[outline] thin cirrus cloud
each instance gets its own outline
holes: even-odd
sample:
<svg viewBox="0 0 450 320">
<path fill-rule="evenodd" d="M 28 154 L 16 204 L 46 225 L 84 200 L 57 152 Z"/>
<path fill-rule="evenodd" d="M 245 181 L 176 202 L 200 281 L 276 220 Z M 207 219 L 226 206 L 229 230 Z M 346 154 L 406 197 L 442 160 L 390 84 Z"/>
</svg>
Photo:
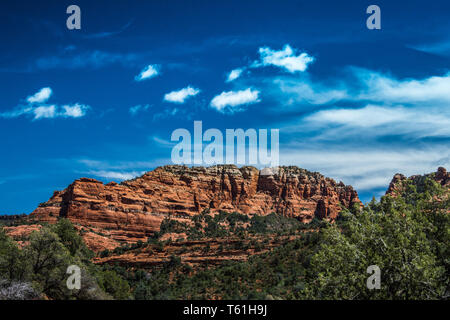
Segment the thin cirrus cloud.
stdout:
<svg viewBox="0 0 450 320">
<path fill-rule="evenodd" d="M 276 96 L 276 100 L 286 106 L 302 104 L 319 105 L 328 104 L 341 100 L 349 99 L 348 87 L 344 84 L 340 84 L 332 87 L 316 82 L 310 80 L 309 77 L 304 77 L 300 79 L 296 78 L 282 77 L 278 77 L 263 84 L 267 87 L 267 91 Z"/>
<path fill-rule="evenodd" d="M 146 172 L 144 171 L 120 172 L 116 171 L 98 170 L 92 170 L 87 172 L 87 174 L 107 179 L 113 179 L 121 181 L 124 180 L 129 180 L 137 177 L 140 176 Z"/>
<path fill-rule="evenodd" d="M 109 180 L 115 180 L 120 181 L 125 180 L 129 180 L 142 175 L 151 168 L 165 164 L 168 160 L 162 159 L 151 161 L 123 161 L 99 160 L 86 158 L 82 159 L 58 159 L 55 161 L 71 168 L 77 167 L 76 172 L 84 174 L 84 175 L 93 176 Z"/>
<path fill-rule="evenodd" d="M 149 79 L 156 77 L 159 73 L 159 69 L 160 69 L 159 65 L 153 64 L 154 65 L 149 65 L 144 68 L 135 78 L 135 81 L 141 81 Z"/>
<path fill-rule="evenodd" d="M 353 186 L 360 191 L 379 189 L 382 195 L 386 190 L 393 175 L 400 172 L 406 175 L 434 172 L 438 166 L 449 166 L 449 153 L 443 153 L 442 146 L 431 146 L 424 148 L 405 147 L 393 149 L 384 148 L 379 146 L 361 146 L 357 149 L 331 145 L 313 144 L 309 141 L 305 141 L 301 146 L 290 145 L 281 150 L 280 165 L 298 165 L 313 171 L 318 171 L 325 175 L 342 181 Z"/>
<path fill-rule="evenodd" d="M 392 76 L 369 70 L 357 68 L 348 68 L 348 76 L 340 79 L 329 79 L 325 82 L 312 80 L 306 73 L 300 77 L 287 76 L 266 77 L 258 82 L 252 83 L 264 89 L 268 96 L 284 106 L 280 111 L 288 111 L 294 108 L 302 109 L 310 104 L 316 108 L 322 105 L 332 105 L 339 102 L 346 102 L 370 104 L 378 104 L 395 106 L 401 105 L 425 108 L 449 105 L 450 101 L 450 73 L 440 76 L 432 76 L 421 79 L 399 79 Z"/>
<path fill-rule="evenodd" d="M 430 113 L 429 110 L 425 110 L 416 108 L 406 108 L 402 106 L 384 106 L 368 105 L 364 107 L 352 109 L 349 108 L 322 110 L 305 117 L 302 126 L 303 130 L 308 128 L 319 129 L 320 133 L 316 137 L 316 139 L 332 139 L 348 137 L 357 137 L 361 140 L 364 136 L 374 139 L 377 137 L 391 135 L 403 135 L 413 139 L 429 137 L 450 137 L 450 118 L 446 113 L 436 114 Z"/>
<path fill-rule="evenodd" d="M 260 60 L 256 61 L 250 66 L 254 68 L 266 66 L 273 66 L 281 68 L 290 73 L 300 72 L 304 72 L 308 67 L 310 63 L 314 62 L 315 58 L 311 56 L 304 52 L 296 56 L 296 50 L 292 49 L 291 45 L 286 44 L 282 50 L 273 50 L 269 47 L 265 47 L 259 48 Z"/>
<path fill-rule="evenodd" d="M 369 105 L 363 108 L 351 109 L 346 108 L 326 110 L 322 110 L 306 117 L 305 120 L 312 122 L 321 123 L 325 125 L 345 125 L 363 128 L 380 126 L 392 122 L 396 122 L 409 119 L 413 113 L 404 108 L 392 108 Z"/>
<path fill-rule="evenodd" d="M 311 82 L 307 86 L 312 90 L 300 90 L 301 85 L 295 86 L 291 85 L 289 92 L 301 109 L 301 103 L 311 103 L 309 100 L 327 96 L 334 97 L 331 102 L 351 102 L 355 107 L 322 106 L 323 110 L 317 110 L 304 116 L 299 123 L 286 130 L 290 131 L 303 132 L 309 130 L 314 133 L 314 140 L 341 141 L 363 141 L 369 143 L 384 137 L 401 137 L 402 141 L 414 141 L 425 138 L 450 138 L 450 111 L 447 107 L 450 102 L 450 78 L 449 74 L 442 76 L 432 76 L 421 79 L 399 79 L 368 70 L 354 69 L 352 71 L 356 77 L 356 89 L 348 83 L 340 84 L 345 90 L 338 91 L 334 88 L 321 87 L 316 91 L 319 85 Z M 342 92 L 334 95 L 333 92 Z"/>
<path fill-rule="evenodd" d="M 199 89 L 188 86 L 188 87 L 175 91 L 173 91 L 164 95 L 164 101 L 174 103 L 180 104 L 185 103 L 186 100 L 191 97 L 195 96 L 200 93 Z"/>
<path fill-rule="evenodd" d="M 0 117 L 10 119 L 19 117 L 23 115 L 30 116 L 35 120 L 57 118 L 79 118 L 85 116 L 86 113 L 90 106 L 78 103 L 70 105 L 63 105 L 61 106 L 53 104 L 45 104 L 50 98 L 53 92 L 51 88 L 47 87 L 44 87 L 34 94 L 26 98 L 27 105 L 21 105 L 10 111 L 0 113 Z"/>
<path fill-rule="evenodd" d="M 134 116 L 140 112 L 149 110 L 151 106 L 147 104 L 148 105 L 137 105 L 129 108 L 129 110 L 130 114 Z"/>
<path fill-rule="evenodd" d="M 211 101 L 210 106 L 220 112 L 226 113 L 227 112 L 232 113 L 244 110 L 242 106 L 256 103 L 260 102 L 259 95 L 260 92 L 258 90 L 254 90 L 250 88 L 244 90 L 223 92 L 219 95 L 215 96 Z"/>
<path fill-rule="evenodd" d="M 123 26 L 118 30 L 112 31 L 107 31 L 95 33 L 85 35 L 81 36 L 86 39 L 96 39 L 105 38 L 117 35 L 123 32 L 129 28 L 132 25 L 133 21 L 129 21 L 128 23 Z"/>
<path fill-rule="evenodd" d="M 450 72 L 442 76 L 433 76 L 423 79 L 411 79 L 399 80 L 379 73 L 361 69 L 356 69 L 355 72 L 358 77 L 360 82 L 364 84 L 366 89 L 355 98 L 360 99 L 365 99 L 373 101 L 377 101 L 401 103 L 450 103 Z"/>
<path fill-rule="evenodd" d="M 445 38 L 437 42 L 426 43 L 414 46 L 410 46 L 414 49 L 430 53 L 443 55 L 445 56 L 449 56 L 450 54 L 450 40 L 449 38 Z"/>
<path fill-rule="evenodd" d="M 78 53 L 66 50 L 57 55 L 38 58 L 30 70 L 37 69 L 41 70 L 58 69 L 69 69 L 92 68 L 97 69 L 108 65 L 115 64 L 129 65 L 134 63 L 138 57 L 136 54 L 130 53 L 128 54 L 108 52 L 97 50 Z"/>
</svg>

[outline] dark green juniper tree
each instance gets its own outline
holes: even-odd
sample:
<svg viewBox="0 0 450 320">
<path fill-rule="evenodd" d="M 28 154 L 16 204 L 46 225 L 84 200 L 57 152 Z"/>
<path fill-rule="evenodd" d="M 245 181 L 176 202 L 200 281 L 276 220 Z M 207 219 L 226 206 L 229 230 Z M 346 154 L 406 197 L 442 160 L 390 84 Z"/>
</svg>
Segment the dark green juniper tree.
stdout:
<svg viewBox="0 0 450 320">
<path fill-rule="evenodd" d="M 354 215 L 343 212 L 340 222 L 322 230 L 323 242 L 311 262 L 311 267 L 308 271 L 308 284 L 303 297 L 315 299 L 444 299 L 449 297 L 449 251 L 448 247 L 450 238 L 449 199 L 440 185 L 430 179 L 424 179 L 419 184 L 407 181 L 401 194 L 382 197 L 380 204 L 373 201 Z M 370 265 L 377 265 L 381 270 L 381 290 L 369 290 L 366 285 L 366 280 L 370 275 L 365 272 Z"/>
<path fill-rule="evenodd" d="M 6 296 L 0 295 L 0 299 L 13 299 L 42 298 L 46 297 L 52 299 L 126 299 L 131 296 L 130 289 L 127 283 L 112 271 L 106 271 L 101 267 L 92 264 L 93 253 L 87 248 L 82 239 L 68 219 L 60 219 L 55 225 L 42 227 L 40 231 L 35 231 L 30 235 L 29 244 L 22 249 L 0 228 L 0 277 L 2 292 L 8 292 Z M 66 283 L 68 276 L 67 269 L 71 264 L 79 267 L 81 271 L 81 288 L 70 290 Z M 15 291 L 24 289 L 28 291 L 27 296 Z M 31 295 L 29 289 L 33 291 Z"/>
</svg>

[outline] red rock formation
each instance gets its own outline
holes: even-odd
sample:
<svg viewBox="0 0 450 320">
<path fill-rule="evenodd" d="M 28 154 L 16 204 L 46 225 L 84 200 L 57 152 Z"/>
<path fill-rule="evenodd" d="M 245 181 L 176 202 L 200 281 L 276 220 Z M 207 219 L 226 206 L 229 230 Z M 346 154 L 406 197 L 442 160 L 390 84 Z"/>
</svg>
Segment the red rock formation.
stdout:
<svg viewBox="0 0 450 320">
<path fill-rule="evenodd" d="M 3 227 L 3 229 L 7 235 L 14 239 L 19 245 L 21 248 L 29 244 L 28 240 L 31 233 L 35 231 L 39 231 L 42 227 L 41 225 L 31 224 L 33 225 L 21 225 L 17 226 Z"/>
<path fill-rule="evenodd" d="M 180 258 L 182 262 L 194 266 L 201 264 L 219 264 L 228 261 L 246 261 L 250 256 L 264 253 L 272 249 L 280 246 L 285 241 L 292 241 L 299 238 L 300 235 L 284 236 L 268 238 L 254 236 L 250 239 L 244 240 L 236 238 L 222 238 L 195 240 L 184 240 L 166 244 L 162 247 L 152 244 L 139 248 L 127 251 L 121 254 L 112 254 L 106 257 L 98 257 L 94 258 L 94 263 L 101 264 L 121 264 L 125 266 L 131 266 L 143 268 L 160 265 L 161 267 L 170 260 L 171 256 L 176 256 Z M 235 245 L 242 242 L 246 249 L 237 249 Z M 258 250 L 253 246 L 258 242 L 260 246 Z M 267 239 L 268 242 L 262 246 L 262 241 Z"/>
<path fill-rule="evenodd" d="M 105 250 L 105 249 L 112 250 L 117 247 L 121 245 L 120 244 L 119 242 L 109 238 L 101 236 L 97 234 L 90 232 L 82 235 L 84 241 L 88 248 L 95 252 L 97 252 Z"/>
<path fill-rule="evenodd" d="M 386 195 L 396 196 L 402 192 L 404 187 L 404 183 L 408 180 L 411 180 L 415 185 L 420 185 L 422 180 L 426 177 L 434 180 L 438 183 L 442 185 L 443 187 L 450 188 L 450 175 L 444 167 L 439 167 L 436 173 L 427 174 L 423 175 L 414 175 L 408 178 L 402 174 L 398 173 L 394 175 L 386 192 Z"/>
<path fill-rule="evenodd" d="M 14 239 L 18 240 L 16 239 L 28 238 L 30 234 L 34 231 L 38 231 L 43 227 L 40 225 L 20 225 L 18 226 L 4 227 L 4 231 L 7 232 L 5 233 Z"/>
<path fill-rule="evenodd" d="M 83 178 L 75 181 L 63 191 L 56 191 L 48 201 L 42 204 L 30 215 L 31 219 L 53 223 L 60 216 L 69 218 L 74 224 L 103 230 L 109 234 L 112 239 L 122 241 L 143 239 L 159 229 L 160 223 L 167 216 L 177 219 L 184 219 L 208 209 L 213 213 L 221 211 L 266 215 L 275 212 L 307 222 L 314 217 L 333 219 L 338 215 L 341 205 L 348 207 L 355 203 L 360 203 L 357 193 L 351 186 L 346 186 L 320 174 L 295 167 L 281 167 L 277 173 L 272 175 L 261 175 L 259 170 L 253 167 L 238 168 L 232 165 L 205 167 L 168 166 L 160 167 L 138 178 L 118 184 L 114 182 L 106 184 L 93 179 Z"/>
<path fill-rule="evenodd" d="M 436 173 L 435 174 L 434 179 L 443 186 L 450 186 L 450 175 L 444 167 L 439 167 Z"/>
</svg>

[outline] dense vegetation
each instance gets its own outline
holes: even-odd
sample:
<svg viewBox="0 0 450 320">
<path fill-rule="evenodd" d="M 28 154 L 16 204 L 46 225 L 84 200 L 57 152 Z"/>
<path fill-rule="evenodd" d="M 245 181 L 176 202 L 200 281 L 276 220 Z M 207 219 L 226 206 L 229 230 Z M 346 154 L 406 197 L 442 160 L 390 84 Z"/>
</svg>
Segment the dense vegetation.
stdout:
<svg viewBox="0 0 450 320">
<path fill-rule="evenodd" d="M 322 226 L 319 232 L 305 232 L 302 238 L 289 242 L 267 253 L 253 256 L 246 262 L 230 262 L 217 267 L 208 265 L 194 272 L 190 266 L 182 264 L 179 258 L 173 257 L 165 268 L 132 271 L 119 266 L 110 267 L 132 284 L 135 299 L 345 299 L 448 299 L 450 294 L 449 269 L 450 255 L 449 251 L 450 233 L 449 200 L 442 187 L 430 179 L 423 179 L 418 185 L 408 181 L 402 194 L 382 197 L 379 203 L 374 200 L 362 208 L 355 207 L 350 210 L 343 210 L 336 223 Z M 366 281 L 369 276 L 367 266 L 376 265 L 381 269 L 381 288 L 373 290 L 367 288 Z M 255 222 L 249 228 L 266 228 Z"/>
<path fill-rule="evenodd" d="M 157 239 L 165 233 L 184 233 L 190 240 L 219 237 L 236 237 L 250 241 L 256 236 L 264 238 L 295 234 L 302 236 L 290 241 L 283 241 L 280 246 L 270 251 L 252 256 L 246 262 L 228 262 L 217 266 L 205 264 L 194 268 L 174 254 L 163 267 L 157 266 L 140 269 L 116 265 L 95 266 L 91 262 L 92 255 L 68 220 L 62 219 L 54 226 L 47 226 L 32 234 L 29 245 L 20 250 L 16 244 L 0 230 L 0 297 L 20 292 L 22 298 L 33 298 L 45 296 L 54 299 L 239 299 L 450 299 L 450 249 L 450 201 L 448 192 L 430 178 L 425 177 L 419 181 L 408 180 L 402 187 L 402 191 L 393 196 L 383 196 L 379 202 L 374 200 L 363 207 L 356 206 L 349 210 L 343 209 L 335 224 L 316 220 L 307 225 L 275 214 L 264 217 L 222 213 L 212 217 L 206 212 L 195 217 L 192 225 L 182 223 L 168 219 L 163 222 L 160 233 L 147 242 L 118 248 L 112 252 L 117 254 L 151 245 L 165 245 Z M 83 287 L 79 290 L 71 291 L 66 288 L 66 267 L 74 263 L 83 269 Z M 367 267 L 377 265 L 381 271 L 381 289 L 369 290 L 366 285 L 368 276 Z M 102 252 L 105 257 L 110 252 Z"/>
<path fill-rule="evenodd" d="M 298 230 L 305 228 L 317 227 L 319 222 L 316 218 L 313 224 L 301 224 L 298 220 L 287 218 L 277 214 L 273 213 L 266 216 L 262 216 L 254 215 L 250 217 L 246 215 L 235 212 L 229 213 L 222 211 L 218 214 L 213 216 L 209 215 L 209 210 L 205 210 L 200 214 L 193 217 L 192 220 L 193 224 L 191 225 L 170 219 L 166 219 L 162 222 L 159 233 L 155 234 L 155 239 L 166 233 L 186 233 L 188 240 L 194 240 L 208 238 L 228 237 L 233 236 L 244 237 L 245 234 L 266 234 L 270 233 L 279 235 L 292 233 Z"/>
<path fill-rule="evenodd" d="M 101 267 L 95 266 L 91 261 L 93 254 L 85 245 L 82 239 L 78 234 L 69 220 L 61 218 L 57 224 L 50 226 L 45 226 L 40 230 L 32 233 L 29 240 L 29 244 L 22 249 L 0 229 L 0 299 L 40 299 L 44 298 L 57 299 L 108 299 L 112 298 L 123 299 L 130 297 L 130 289 L 127 282 L 122 279 L 112 271 L 103 271 Z M 82 279 L 80 289 L 69 290 L 66 283 L 68 276 L 67 269 L 71 264 L 80 267 Z"/>
</svg>

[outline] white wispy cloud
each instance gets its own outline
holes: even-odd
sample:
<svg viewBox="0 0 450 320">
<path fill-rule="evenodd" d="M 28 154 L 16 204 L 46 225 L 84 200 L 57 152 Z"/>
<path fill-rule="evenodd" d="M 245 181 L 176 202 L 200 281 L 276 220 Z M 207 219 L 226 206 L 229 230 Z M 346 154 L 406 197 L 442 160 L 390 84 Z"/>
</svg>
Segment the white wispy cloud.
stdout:
<svg viewBox="0 0 450 320">
<path fill-rule="evenodd" d="M 22 173 L 24 174 L 20 174 L 9 176 L 1 176 L 0 179 L 0 184 L 2 184 L 7 183 L 13 181 L 26 180 L 30 180 L 38 178 L 42 177 L 41 176 L 41 174 L 37 174 L 35 173 L 31 174 L 27 173 Z"/>
<path fill-rule="evenodd" d="M 109 37 L 117 35 L 123 32 L 129 28 L 132 25 L 133 21 L 129 21 L 128 23 L 123 26 L 119 29 L 114 31 L 106 31 L 95 33 L 90 34 L 82 35 L 83 38 L 88 39 L 96 39 Z"/>
<path fill-rule="evenodd" d="M 308 111 L 319 108 L 328 108 L 333 105 L 346 103 L 363 106 L 370 104 L 382 105 L 388 107 L 395 107 L 402 106 L 420 108 L 435 112 L 437 108 L 442 108 L 438 113 L 446 112 L 450 99 L 450 73 L 425 77 L 417 79 L 411 78 L 401 79 L 389 74 L 385 74 L 370 70 L 352 67 L 345 69 L 343 74 L 339 77 L 329 77 L 324 80 L 313 79 L 306 73 L 299 75 L 291 75 L 260 77 L 256 77 L 246 82 L 250 85 L 256 86 L 264 90 L 266 98 L 273 101 L 273 106 L 280 112 L 290 112 L 294 110 Z"/>
<path fill-rule="evenodd" d="M 156 121 L 156 120 L 160 120 L 168 118 L 181 114 L 182 114 L 184 113 L 179 111 L 183 111 L 179 109 L 181 108 L 167 108 L 163 110 L 163 111 L 155 113 L 153 116 L 153 120 Z M 183 114 L 185 115 L 187 114 L 185 113 Z"/>
<path fill-rule="evenodd" d="M 254 62 L 250 67 L 273 66 L 279 67 L 291 73 L 299 72 L 303 72 L 307 69 L 308 65 L 314 61 L 313 57 L 304 52 L 297 55 L 296 54 L 295 50 L 291 48 L 291 46 L 287 44 L 283 48 L 282 50 L 273 50 L 269 47 L 265 47 L 259 48 L 260 60 Z"/>
<path fill-rule="evenodd" d="M 44 87 L 46 88 L 43 88 L 33 95 L 28 97 L 27 100 L 30 103 L 43 103 L 47 101 L 50 97 L 52 94 L 52 89 L 48 87 Z"/>
<path fill-rule="evenodd" d="M 151 161 L 119 161 L 103 160 L 87 158 L 82 158 L 78 159 L 55 159 L 56 163 L 62 164 L 72 169 L 76 167 L 77 174 L 80 174 L 97 177 L 109 180 L 111 179 L 120 181 L 125 180 L 129 180 L 142 175 L 146 172 L 149 171 L 158 166 L 164 165 L 168 163 L 169 159 L 155 159 Z"/>
<path fill-rule="evenodd" d="M 354 70 L 359 82 L 356 84 L 357 90 L 349 84 L 346 89 L 337 91 L 333 88 L 320 87 L 318 91 L 299 90 L 301 84 L 289 86 L 290 91 L 281 91 L 289 94 L 294 101 L 293 105 L 302 108 L 302 104 L 313 104 L 317 102 L 316 95 L 323 91 L 325 97 L 332 97 L 332 99 L 326 98 L 323 102 L 331 102 L 329 106 L 313 106 L 327 109 L 317 110 L 313 109 L 293 126 L 284 128 L 288 131 L 303 132 L 309 132 L 313 135 L 315 140 L 325 140 L 332 141 L 345 138 L 351 141 L 374 141 L 379 138 L 390 136 L 396 136 L 409 141 L 427 138 L 450 138 L 450 110 L 447 106 L 450 102 L 450 90 L 445 89 L 450 85 L 448 76 L 434 76 L 423 79 L 409 79 L 401 80 L 374 72 L 363 70 Z M 349 102 L 357 106 L 350 108 L 333 106 L 333 102 Z M 308 88 L 317 89 L 319 85 L 307 83 Z M 341 87 L 347 87 L 341 83 Z"/>
<path fill-rule="evenodd" d="M 150 139 L 150 140 L 156 143 L 160 146 L 167 148 L 171 148 L 175 146 L 176 144 L 176 143 L 169 140 L 166 140 L 157 136 L 152 136 L 148 138 Z"/>
<path fill-rule="evenodd" d="M 66 105 L 62 106 L 52 105 L 39 106 L 34 108 L 29 108 L 23 109 L 24 113 L 22 114 L 30 114 L 34 115 L 34 120 L 44 119 L 45 118 L 49 119 L 54 118 L 79 118 L 85 116 L 86 112 L 90 107 L 86 105 L 78 104 L 79 103 L 72 105 Z"/>
<path fill-rule="evenodd" d="M 109 171 L 101 170 L 95 171 L 97 170 L 94 170 L 87 172 L 87 174 L 92 175 L 103 178 L 108 179 L 125 180 L 129 180 L 137 177 L 140 176 L 146 172 L 144 171 L 135 171 L 129 172 Z"/>
<path fill-rule="evenodd" d="M 138 161 L 109 161 L 85 158 L 80 159 L 57 159 L 56 161 L 72 168 L 77 167 L 76 172 L 80 174 L 106 179 L 116 180 L 120 181 L 132 179 L 142 175 L 147 171 L 156 166 L 156 162 Z M 80 164 L 83 168 L 78 168 Z"/>
<path fill-rule="evenodd" d="M 286 148 L 281 150 L 280 163 L 283 165 L 298 165 L 313 171 L 318 171 L 325 175 L 344 182 L 353 186 L 359 191 L 363 191 L 377 189 L 386 190 L 394 174 L 401 173 L 406 175 L 421 174 L 435 172 L 438 166 L 448 167 L 450 164 L 449 158 L 450 154 L 448 151 L 443 153 L 442 146 L 433 146 L 426 148 L 415 148 L 407 147 L 391 150 L 377 146 L 362 147 L 357 150 L 351 149 L 346 149 L 341 146 L 324 145 L 306 146 L 306 142 L 302 147 Z"/>
<path fill-rule="evenodd" d="M 190 97 L 196 96 L 200 91 L 199 89 L 188 86 L 188 87 L 175 91 L 173 91 L 164 95 L 164 101 L 181 104 L 183 103 Z"/>
<path fill-rule="evenodd" d="M 76 103 L 77 104 L 71 105 L 66 105 L 62 106 L 61 116 L 64 117 L 68 117 L 77 118 L 85 116 L 86 112 L 90 107 L 89 106 Z"/>
<path fill-rule="evenodd" d="M 153 64 L 154 65 L 149 65 L 144 68 L 135 78 L 136 81 L 141 81 L 155 77 L 159 74 L 159 65 Z"/>
<path fill-rule="evenodd" d="M 115 64 L 129 65 L 134 64 L 138 56 L 132 53 L 116 53 L 97 50 L 84 52 L 77 52 L 64 50 L 57 55 L 38 58 L 34 64 L 35 65 L 30 66 L 30 71 L 37 69 L 43 70 L 56 69 L 67 69 L 92 68 L 100 68 L 108 65 Z"/>
<path fill-rule="evenodd" d="M 129 108 L 129 111 L 133 116 L 142 111 L 147 111 L 151 106 L 147 104 L 148 105 L 137 105 Z"/>
<path fill-rule="evenodd" d="M 236 112 L 244 110 L 240 107 L 243 105 L 247 105 L 256 103 L 260 102 L 259 95 L 260 92 L 257 90 L 252 90 L 250 87 L 245 90 L 223 92 L 219 95 L 215 96 L 212 100 L 210 104 L 215 110 L 222 112 Z"/>
<path fill-rule="evenodd" d="M 384 106 L 368 105 L 362 108 L 350 108 L 322 110 L 312 114 L 304 118 L 305 122 L 318 128 L 328 128 L 328 130 L 322 132 L 318 137 L 331 137 L 339 134 L 340 137 L 352 135 L 357 135 L 361 136 L 366 135 L 374 138 L 383 135 L 406 135 L 412 138 L 435 137 L 450 137 L 450 118 L 447 112 L 439 114 L 430 113 L 429 110 L 424 110 L 416 108 L 407 108 L 400 106 L 388 107 Z"/>
<path fill-rule="evenodd" d="M 433 76 L 422 79 L 407 79 L 401 80 L 375 72 L 367 70 L 356 69 L 355 73 L 366 88 L 358 95 L 354 98 L 359 100 L 366 99 L 366 100 L 396 103 L 410 103 L 414 104 L 423 103 L 434 103 L 438 102 L 445 103 L 450 103 L 450 72 L 443 76 Z"/>
<path fill-rule="evenodd" d="M 447 56 L 450 55 L 450 40 L 448 37 L 446 38 L 436 42 L 426 43 L 414 46 L 410 46 L 414 49 L 430 53 L 443 55 Z"/>
<path fill-rule="evenodd" d="M 55 105 L 51 105 L 49 106 L 40 106 L 32 109 L 32 113 L 34 114 L 34 118 L 35 120 L 45 118 L 54 118 L 57 114 Z"/>
<path fill-rule="evenodd" d="M 80 164 L 88 168 L 89 171 L 99 171 L 104 170 L 108 171 L 125 172 L 140 172 L 143 170 L 149 171 L 153 167 L 163 165 L 168 161 L 166 159 L 162 160 L 146 161 L 119 161 L 101 160 L 86 158 L 82 158 L 80 159 L 58 159 L 57 161 L 70 166 L 74 166 L 74 160 L 76 164 Z"/>
<path fill-rule="evenodd" d="M 52 89 L 46 86 L 33 95 L 29 96 L 26 100 L 29 104 L 25 105 L 20 105 L 12 110 L 0 113 L 0 117 L 5 118 L 16 118 L 25 115 L 31 116 L 33 120 L 57 118 L 79 118 L 85 116 L 86 113 L 90 106 L 78 103 L 71 105 L 67 105 L 59 106 L 55 104 L 45 104 L 52 94 Z"/>
<path fill-rule="evenodd" d="M 338 83 L 331 87 L 325 84 L 315 81 L 311 81 L 309 77 L 306 76 L 301 78 L 277 77 L 269 80 L 269 82 L 265 81 L 265 85 L 268 87 L 268 91 L 277 96 L 277 100 L 287 105 L 304 104 L 318 105 L 327 104 L 342 100 L 348 99 L 349 97 L 348 89 L 344 83 Z"/>
<path fill-rule="evenodd" d="M 238 68 L 233 70 L 228 74 L 226 81 L 227 82 L 231 82 L 235 80 L 241 76 L 241 75 L 244 70 L 242 68 Z"/>
</svg>

